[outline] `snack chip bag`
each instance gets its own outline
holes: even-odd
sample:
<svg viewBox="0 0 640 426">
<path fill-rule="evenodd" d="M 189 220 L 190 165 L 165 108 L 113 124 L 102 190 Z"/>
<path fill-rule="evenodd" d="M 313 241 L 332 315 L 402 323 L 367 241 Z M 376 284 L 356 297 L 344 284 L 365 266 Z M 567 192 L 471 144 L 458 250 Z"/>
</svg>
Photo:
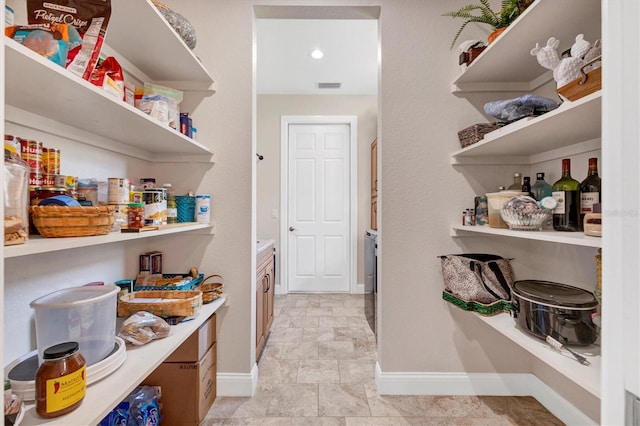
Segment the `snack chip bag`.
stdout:
<svg viewBox="0 0 640 426">
<path fill-rule="evenodd" d="M 111 0 L 27 0 L 28 24 L 57 24 L 64 23 L 75 27 L 81 39 L 80 43 L 71 42 L 64 66 L 74 74 L 88 80 L 98 60 L 105 36 L 111 12 Z"/>
</svg>

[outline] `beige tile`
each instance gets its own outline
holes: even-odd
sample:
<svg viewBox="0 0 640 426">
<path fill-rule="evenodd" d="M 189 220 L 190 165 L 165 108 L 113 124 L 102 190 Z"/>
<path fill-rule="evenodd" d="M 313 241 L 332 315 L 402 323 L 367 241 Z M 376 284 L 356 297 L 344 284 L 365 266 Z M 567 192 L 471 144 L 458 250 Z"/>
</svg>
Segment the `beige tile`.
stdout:
<svg viewBox="0 0 640 426">
<path fill-rule="evenodd" d="M 247 426 L 333 426 L 346 426 L 346 420 L 341 417 L 268 417 L 264 418 L 227 419 L 206 419 L 200 426 L 228 425 Z"/>
<path fill-rule="evenodd" d="M 363 316 L 364 318 L 364 308 L 362 307 L 334 307 L 333 310 L 333 315 L 336 316 Z"/>
<path fill-rule="evenodd" d="M 337 299 L 327 299 L 319 302 L 319 306 L 325 308 L 344 307 L 344 301 Z"/>
<path fill-rule="evenodd" d="M 272 342 L 295 341 L 301 341 L 303 334 L 303 328 L 276 328 L 271 330 L 268 341 Z"/>
<path fill-rule="evenodd" d="M 373 381 L 375 376 L 375 361 L 371 360 L 357 359 L 359 360 L 349 359 L 339 359 L 338 361 L 339 365 L 340 383 L 357 383 L 364 384 Z"/>
<path fill-rule="evenodd" d="M 375 383 L 368 383 L 364 385 L 372 416 L 379 417 L 417 417 L 426 416 L 426 405 L 419 396 L 403 395 L 379 395 Z"/>
<path fill-rule="evenodd" d="M 318 359 L 318 343 L 316 342 L 295 341 L 285 342 L 271 342 L 270 340 L 265 348 L 263 356 L 268 355 L 275 358 L 286 360 Z"/>
<path fill-rule="evenodd" d="M 334 329 L 335 341 L 356 340 L 364 340 L 368 339 L 369 334 L 364 327 L 336 327 Z"/>
<path fill-rule="evenodd" d="M 273 357 L 268 353 L 264 353 L 258 364 L 259 378 L 259 383 L 264 384 L 269 384 L 278 383 L 282 384 L 287 383 L 296 383 L 299 360 L 287 360 Z"/>
<path fill-rule="evenodd" d="M 223 418 L 246 417 L 265 417 L 268 400 L 257 395 L 253 397 L 217 397 L 214 402 L 214 403 L 207 414 L 206 418 Z"/>
<path fill-rule="evenodd" d="M 298 383 L 339 383 L 340 380 L 339 375 L 338 360 L 301 360 L 299 363 L 297 379 Z"/>
<path fill-rule="evenodd" d="M 334 316 L 322 316 L 318 317 L 320 327 L 349 327 L 348 317 L 340 316 Z"/>
<path fill-rule="evenodd" d="M 503 426 L 512 425 L 509 422 L 498 418 L 489 420 L 487 419 L 465 418 L 439 418 L 417 417 L 346 417 L 346 426 L 401 426 L 405 425 L 418 426 Z M 541 423 L 537 426 L 543 426 Z"/>
<path fill-rule="evenodd" d="M 371 416 L 364 387 L 363 385 L 353 384 L 319 384 L 319 416 L 342 416 L 346 417 L 357 416 Z"/>
<path fill-rule="evenodd" d="M 351 339 L 354 346 L 354 354 L 357 359 L 377 359 L 377 343 L 374 341 L 359 339 Z"/>
<path fill-rule="evenodd" d="M 306 315 L 309 316 L 319 317 L 320 316 L 332 316 L 333 314 L 333 308 L 327 307 L 307 307 Z"/>
<path fill-rule="evenodd" d="M 278 314 L 274 314 L 274 320 L 272 324 L 272 329 L 275 328 L 287 328 L 291 327 L 291 320 L 293 317 L 286 316 Z"/>
<path fill-rule="evenodd" d="M 355 358 L 355 353 L 354 346 L 352 342 L 321 341 L 322 342 L 318 342 L 318 359 L 350 359 Z"/>
<path fill-rule="evenodd" d="M 369 324 L 367 320 L 364 316 L 347 316 L 347 326 L 351 327 L 355 327 L 370 328 Z"/>
<path fill-rule="evenodd" d="M 302 337 L 302 341 L 331 341 L 335 339 L 334 332 L 334 328 L 326 327 L 318 327 L 316 328 L 305 328 Z"/>
<path fill-rule="evenodd" d="M 290 317 L 290 327 L 309 328 L 317 328 L 319 325 L 319 321 L 318 317 L 301 316 L 297 317 Z"/>
<path fill-rule="evenodd" d="M 287 306 L 280 309 L 280 315 L 295 316 L 305 316 L 306 314 L 306 307 L 291 307 Z"/>
<path fill-rule="evenodd" d="M 318 416 L 318 385 L 314 384 L 275 384 L 273 385 L 259 385 L 259 392 L 264 398 L 268 400 L 266 411 L 266 417 L 301 417 Z"/>
</svg>

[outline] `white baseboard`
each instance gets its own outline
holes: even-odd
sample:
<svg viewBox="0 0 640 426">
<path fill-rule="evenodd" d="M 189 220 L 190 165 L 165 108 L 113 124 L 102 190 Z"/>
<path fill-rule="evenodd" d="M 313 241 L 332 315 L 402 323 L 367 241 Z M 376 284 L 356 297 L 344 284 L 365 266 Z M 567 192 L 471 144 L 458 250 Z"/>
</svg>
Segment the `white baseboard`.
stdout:
<svg viewBox="0 0 640 426">
<path fill-rule="evenodd" d="M 352 288 L 352 290 L 351 294 L 364 294 L 364 283 L 356 283 L 355 288 Z"/>
<path fill-rule="evenodd" d="M 258 369 L 257 364 L 254 364 L 251 373 L 223 373 L 219 372 L 216 376 L 217 384 L 216 392 L 217 396 L 226 397 L 250 397 L 254 395 L 258 381 Z"/>
<path fill-rule="evenodd" d="M 382 395 L 481 395 L 504 396 L 532 396 L 563 422 L 568 425 L 598 425 L 594 421 L 533 374 L 440 373 L 383 373 L 377 362 L 375 376 L 378 393 Z"/>
</svg>

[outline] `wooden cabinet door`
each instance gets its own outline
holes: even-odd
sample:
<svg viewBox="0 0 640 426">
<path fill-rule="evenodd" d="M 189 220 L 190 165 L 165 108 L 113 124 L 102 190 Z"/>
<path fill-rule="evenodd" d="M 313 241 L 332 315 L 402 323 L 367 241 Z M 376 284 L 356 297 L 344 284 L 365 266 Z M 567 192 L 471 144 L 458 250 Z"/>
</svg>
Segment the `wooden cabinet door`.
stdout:
<svg viewBox="0 0 640 426">
<path fill-rule="evenodd" d="M 256 358 L 259 357 L 264 346 L 266 338 L 265 331 L 264 291 L 265 289 L 265 271 L 263 267 L 258 272 L 256 280 Z"/>
<path fill-rule="evenodd" d="M 377 230 L 377 197 L 372 197 L 371 202 L 371 223 L 370 225 L 372 230 Z"/>
<path fill-rule="evenodd" d="M 377 138 L 371 143 L 371 160 L 370 158 L 371 164 L 371 197 L 377 197 L 378 185 L 378 171 L 377 156 L 378 158 L 377 151 Z"/>
<path fill-rule="evenodd" d="M 270 261 L 265 268 L 265 274 L 267 286 L 264 293 L 265 297 L 265 329 L 264 333 L 267 337 L 274 319 L 274 297 L 275 293 L 274 286 L 275 282 L 274 269 L 273 256 Z"/>
</svg>

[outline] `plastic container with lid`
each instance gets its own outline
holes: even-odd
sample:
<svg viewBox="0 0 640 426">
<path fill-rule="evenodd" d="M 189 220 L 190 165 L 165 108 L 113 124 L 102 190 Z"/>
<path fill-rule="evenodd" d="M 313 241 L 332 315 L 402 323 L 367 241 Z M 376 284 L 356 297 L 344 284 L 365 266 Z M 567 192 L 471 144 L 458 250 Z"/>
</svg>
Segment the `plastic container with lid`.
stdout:
<svg viewBox="0 0 640 426">
<path fill-rule="evenodd" d="M 118 287 L 114 285 L 104 285 L 102 286 L 82 286 L 63 289 L 56 291 L 32 301 L 30 305 L 35 311 L 36 341 L 39 365 L 43 362 L 44 349 L 56 344 L 76 340 L 79 344 L 80 352 L 86 360 L 87 365 L 91 365 L 102 360 L 113 350 L 115 343 Z"/>
<path fill-rule="evenodd" d="M 36 391 L 36 411 L 41 417 L 48 418 L 58 417 L 76 409 L 82 402 L 86 393 L 86 364 L 85 360 L 79 351 L 79 343 L 75 342 L 65 342 L 54 345 L 44 350 L 44 361 L 39 367 L 35 377 Z"/>
<path fill-rule="evenodd" d="M 5 135 L 4 153 L 5 151 L 4 170 L 4 245 L 11 245 L 24 244 L 28 239 L 28 233 L 29 219 L 28 210 L 30 202 L 29 199 L 29 185 L 30 169 L 28 164 L 20 158 L 18 148 L 18 139 L 10 135 Z"/>
</svg>

